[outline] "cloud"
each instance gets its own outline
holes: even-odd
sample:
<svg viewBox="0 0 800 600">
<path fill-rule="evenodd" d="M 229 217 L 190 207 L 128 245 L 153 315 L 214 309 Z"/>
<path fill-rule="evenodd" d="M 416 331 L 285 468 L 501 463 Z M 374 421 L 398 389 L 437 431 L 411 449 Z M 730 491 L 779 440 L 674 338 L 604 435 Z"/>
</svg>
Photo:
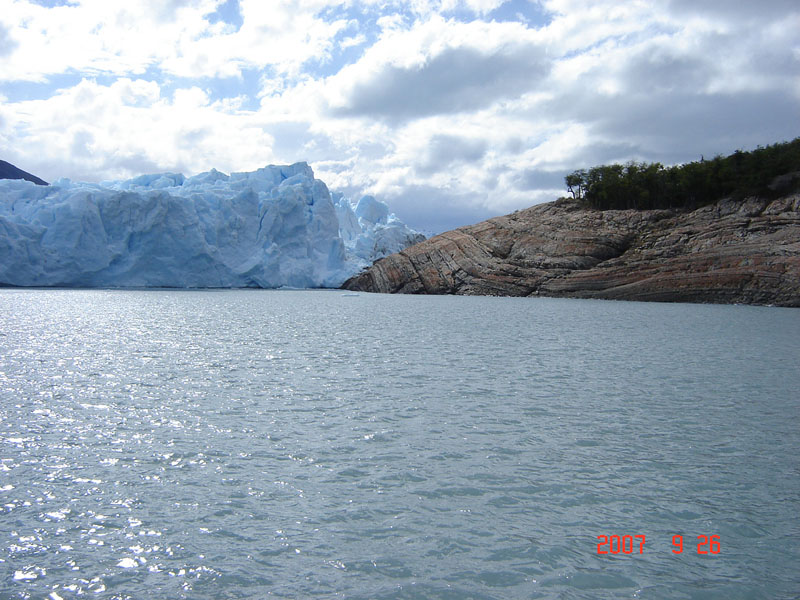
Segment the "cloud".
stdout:
<svg viewBox="0 0 800 600">
<path fill-rule="evenodd" d="M 671 164 L 800 136 L 797 108 L 800 102 L 800 6 L 788 0 L 745 1 L 675 0 L 659 3 L 606 0 L 509 0 L 274 0 L 147 0 L 131 3 L 83 0 L 48 8 L 26 0 L 6 0 L 0 26 L 0 98 L 0 142 L 21 167 L 45 178 L 105 179 L 152 171 L 244 170 L 307 159 L 330 187 L 352 194 L 373 193 L 388 201 L 394 212 L 419 227 L 433 232 L 565 195 L 562 178 L 570 170 L 614 161 L 651 160 Z"/>
<path fill-rule="evenodd" d="M 619 75 L 620 80 L 626 84 L 626 88 L 620 91 L 625 94 L 639 94 L 643 92 L 649 95 L 671 93 L 680 90 L 702 90 L 706 87 L 713 72 L 712 67 L 704 57 L 677 53 L 671 49 L 660 44 L 653 44 L 652 47 L 642 47 L 625 61 L 623 70 Z"/>
<path fill-rule="evenodd" d="M 483 139 L 472 139 L 458 135 L 436 134 L 427 143 L 427 155 L 422 164 L 418 166 L 417 170 L 421 175 L 429 174 L 450 168 L 455 163 L 473 163 L 480 160 L 486 154 L 488 143 Z"/>
<path fill-rule="evenodd" d="M 387 65 L 370 79 L 356 84 L 349 90 L 345 105 L 335 110 L 335 114 L 350 116 L 361 116 L 401 120 L 451 112 L 460 112 L 484 107 L 501 98 L 518 95 L 545 73 L 545 66 L 538 56 L 525 52 L 502 52 L 486 55 L 475 49 L 468 48 L 449 48 L 418 66 L 408 68 Z"/>
<path fill-rule="evenodd" d="M 535 169 L 524 169 L 516 176 L 516 188 L 522 191 L 536 190 L 541 189 L 562 189 L 564 185 L 565 172 L 561 170 L 554 171 Z"/>
<path fill-rule="evenodd" d="M 762 0 L 758 2 L 751 2 L 747 0 L 731 0 L 722 3 L 716 0 L 669 0 L 668 3 L 670 12 L 677 15 L 698 15 L 724 22 L 730 22 L 740 25 L 745 22 L 752 26 L 753 21 L 772 21 L 797 12 L 797 3 L 793 0 Z"/>
<path fill-rule="evenodd" d="M 484 206 L 480 192 L 461 191 L 455 192 L 422 183 L 413 183 L 404 187 L 401 192 L 393 197 L 391 208 L 399 218 L 411 226 L 431 234 L 438 233 L 464 225 L 481 221 L 494 216 L 494 211 Z"/>
<path fill-rule="evenodd" d="M 122 78 L 107 86 L 85 78 L 76 86 L 64 89 L 44 100 L 27 101 L 0 108 L 4 135 L 24 142 L 24 147 L 17 149 L 27 167 L 52 179 L 64 176 L 91 181 L 137 175 L 144 164 L 157 171 L 201 172 L 216 166 L 224 170 L 251 169 L 275 161 L 271 149 L 275 140 L 252 118 L 244 123 L 222 103 L 209 101 L 207 94 L 198 87 L 179 89 L 170 97 L 162 97 L 159 86 L 153 82 Z"/>
<path fill-rule="evenodd" d="M 406 31 L 390 31 L 354 65 L 346 68 L 329 83 L 337 88 L 339 99 L 332 102 L 332 115 L 337 116 L 374 118 L 395 122 L 434 115 L 467 111 L 483 108 L 500 99 L 513 97 L 536 86 L 548 72 L 544 49 L 525 39 L 525 29 L 498 24 L 459 24 L 437 18 Z M 508 37 L 509 32 L 524 34 L 520 40 Z"/>
<path fill-rule="evenodd" d="M 18 39 L 22 52 L 0 72 L 0 80 L 43 80 L 48 76 L 72 70 L 89 74 L 140 75 L 151 68 L 177 77 L 240 77 L 243 69 L 269 67 L 281 73 L 294 74 L 309 60 L 318 60 L 331 51 L 334 36 L 346 23 L 339 21 L 329 22 L 317 17 L 317 12 L 329 2 L 304 2 L 299 5 L 289 0 L 277 0 L 267 3 L 257 0 L 222 1 L 218 0 L 144 0 L 140 2 L 116 3 L 103 0 L 83 0 L 79 3 L 46 8 L 24 0 L 13 0 L 4 17 L 10 23 L 16 23 L 10 31 Z"/>
</svg>

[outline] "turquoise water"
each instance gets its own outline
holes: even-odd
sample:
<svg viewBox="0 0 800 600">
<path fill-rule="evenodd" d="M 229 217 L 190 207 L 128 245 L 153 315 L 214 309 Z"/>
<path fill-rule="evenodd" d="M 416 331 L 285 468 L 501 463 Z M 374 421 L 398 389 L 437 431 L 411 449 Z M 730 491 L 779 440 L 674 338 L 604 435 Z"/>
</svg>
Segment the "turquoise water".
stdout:
<svg viewBox="0 0 800 600">
<path fill-rule="evenodd" d="M 0 598 L 358 598 L 509 598 L 800 598 L 800 312 L 794 309 L 539 299 L 351 295 L 336 291 L 61 291 L 0 289 Z M 598 554 L 598 535 L 615 536 L 632 553 Z M 719 553 L 698 554 L 700 536 L 718 536 Z M 683 538 L 683 552 L 673 554 L 675 535 Z"/>
</svg>

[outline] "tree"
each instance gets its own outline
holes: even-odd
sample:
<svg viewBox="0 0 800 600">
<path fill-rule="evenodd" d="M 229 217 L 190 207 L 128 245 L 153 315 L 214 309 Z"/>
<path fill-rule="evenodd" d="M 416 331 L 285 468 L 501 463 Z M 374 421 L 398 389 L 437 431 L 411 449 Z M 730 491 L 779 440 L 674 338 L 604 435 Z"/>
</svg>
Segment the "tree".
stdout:
<svg viewBox="0 0 800 600">
<path fill-rule="evenodd" d="M 748 152 L 738 150 L 728 157 L 717 156 L 710 160 L 701 160 L 666 168 L 660 163 L 639 163 L 632 161 L 625 165 L 615 164 L 577 170 L 564 177 L 567 188 L 573 197 L 601 210 L 694 207 L 712 203 L 722 198 L 738 200 L 755 195 L 770 198 L 800 190 L 800 137 L 793 141 L 764 147 Z"/>
<path fill-rule="evenodd" d="M 565 182 L 568 188 L 568 192 L 572 194 L 573 199 L 582 199 L 586 182 L 586 171 L 582 169 L 569 174 L 565 178 Z"/>
</svg>

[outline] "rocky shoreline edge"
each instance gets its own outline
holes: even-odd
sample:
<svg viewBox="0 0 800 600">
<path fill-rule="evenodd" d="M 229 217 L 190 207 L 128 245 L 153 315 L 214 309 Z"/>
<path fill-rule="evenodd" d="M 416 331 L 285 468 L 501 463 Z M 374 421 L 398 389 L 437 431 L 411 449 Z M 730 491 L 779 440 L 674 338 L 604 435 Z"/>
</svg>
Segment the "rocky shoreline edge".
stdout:
<svg viewBox="0 0 800 600">
<path fill-rule="evenodd" d="M 389 293 L 567 297 L 670 302 L 731 303 L 800 307 L 800 193 L 772 200 L 754 197 L 739 201 L 727 199 L 695 209 L 621 210 L 597 210 L 578 200 L 562 199 L 446 232 L 379 260 L 344 283 L 343 290 Z"/>
</svg>

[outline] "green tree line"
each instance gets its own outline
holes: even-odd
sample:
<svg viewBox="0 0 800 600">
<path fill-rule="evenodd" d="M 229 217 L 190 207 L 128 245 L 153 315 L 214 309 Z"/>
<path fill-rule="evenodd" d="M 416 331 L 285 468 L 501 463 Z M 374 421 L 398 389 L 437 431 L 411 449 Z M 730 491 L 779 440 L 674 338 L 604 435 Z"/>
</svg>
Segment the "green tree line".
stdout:
<svg viewBox="0 0 800 600">
<path fill-rule="evenodd" d="M 686 207 L 693 208 L 728 197 L 739 200 L 751 196 L 776 197 L 800 190 L 800 137 L 792 141 L 770 145 L 746 152 L 739 150 L 726 157 L 718 157 L 667 167 L 659 163 L 630 162 L 624 165 L 616 164 L 577 170 L 565 176 L 566 187 L 574 198 L 583 200 L 591 206 L 602 210 L 615 209 L 646 209 Z"/>
</svg>

